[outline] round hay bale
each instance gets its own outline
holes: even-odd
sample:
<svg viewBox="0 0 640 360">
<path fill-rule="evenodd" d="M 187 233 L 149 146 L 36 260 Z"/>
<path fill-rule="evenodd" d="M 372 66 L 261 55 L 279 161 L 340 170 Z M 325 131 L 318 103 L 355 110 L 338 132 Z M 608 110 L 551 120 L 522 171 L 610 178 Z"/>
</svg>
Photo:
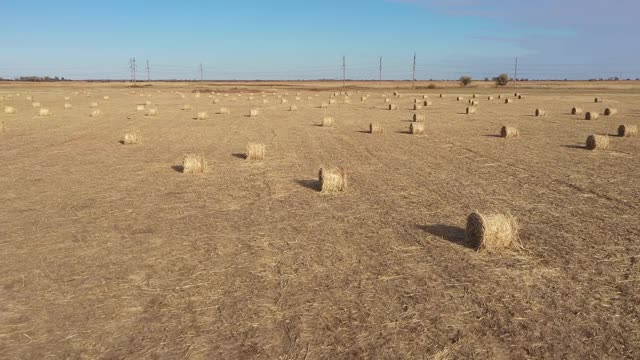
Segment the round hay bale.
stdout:
<svg viewBox="0 0 640 360">
<path fill-rule="evenodd" d="M 145 102 L 146 107 L 147 106 L 151 106 L 152 104 L 152 102 L 148 100 L 146 101 Z"/>
<path fill-rule="evenodd" d="M 93 118 L 101 116 L 102 114 L 100 109 L 95 109 L 90 113 L 90 117 L 95 117 Z"/>
<path fill-rule="evenodd" d="M 385 98 L 384 102 L 386 103 L 390 103 L 391 101 L 391 99 L 387 98 Z"/>
<path fill-rule="evenodd" d="M 478 212 L 474 212 L 467 217 L 467 222 L 465 232 L 465 236 L 467 243 L 475 248 L 479 251 L 484 250 L 492 252 L 522 247 L 519 237 L 519 227 L 516 219 L 511 214 L 498 214 L 484 215 Z"/>
<path fill-rule="evenodd" d="M 493 101 L 494 99 L 494 97 L 492 96 L 488 96 L 487 99 L 489 101 Z"/>
<path fill-rule="evenodd" d="M 204 120 L 208 119 L 209 116 L 207 111 L 201 111 L 197 113 L 197 119 L 200 120 Z"/>
<path fill-rule="evenodd" d="M 328 104 L 324 102 L 322 103 L 321 104 L 320 108 L 328 108 Z"/>
<path fill-rule="evenodd" d="M 265 99 L 263 99 L 262 102 L 262 104 L 268 104 L 269 102 L 269 100 Z"/>
<path fill-rule="evenodd" d="M 182 164 L 182 173 L 204 173 L 207 167 L 207 163 L 202 155 L 190 154 L 184 156 Z"/>
<path fill-rule="evenodd" d="M 319 171 L 319 179 L 321 191 L 323 193 L 328 193 L 343 192 L 347 190 L 348 184 L 348 177 L 347 173 L 344 168 L 340 167 L 333 168 L 321 168 Z"/>
<path fill-rule="evenodd" d="M 230 114 L 230 110 L 229 109 L 225 107 L 221 107 L 219 111 L 219 114 L 226 115 Z"/>
<path fill-rule="evenodd" d="M 334 99 L 330 99 L 329 102 L 330 106 L 332 104 L 336 104 L 336 100 Z"/>
<path fill-rule="evenodd" d="M 194 98 L 200 98 L 201 96 L 200 92 L 196 92 L 194 96 L 196 97 Z"/>
<path fill-rule="evenodd" d="M 524 96 L 522 95 L 518 95 L 518 99 L 524 99 Z"/>
<path fill-rule="evenodd" d="M 506 100 L 505 98 L 505 104 L 508 104 L 512 102 L 512 99 L 507 98 Z"/>
<path fill-rule="evenodd" d="M 181 110 L 185 111 L 189 111 L 192 110 L 192 109 L 191 105 L 187 104 L 183 105 L 181 108 Z"/>
<path fill-rule="evenodd" d="M 501 99 L 504 97 L 502 95 L 498 95 L 497 98 L 497 99 Z"/>
<path fill-rule="evenodd" d="M 32 102 L 32 106 L 33 108 L 37 108 L 41 107 L 41 104 L 38 102 Z"/>
<path fill-rule="evenodd" d="M 520 94 L 516 92 L 515 94 L 514 92 L 514 97 L 516 97 L 520 96 Z"/>
<path fill-rule="evenodd" d="M 256 161 L 260 161 L 264 160 L 265 156 L 265 145 L 262 143 L 248 143 L 247 146 L 247 151 L 246 160 Z"/>
<path fill-rule="evenodd" d="M 4 109 L 4 113 L 9 114 L 16 114 L 16 112 L 17 112 L 15 108 L 11 106 L 5 106 Z"/>
<path fill-rule="evenodd" d="M 33 99 L 33 97 L 31 96 L 27 96 L 26 99 L 28 101 L 32 101 Z"/>
<path fill-rule="evenodd" d="M 296 100 L 294 101 L 300 101 L 301 100 L 300 96 L 296 96 L 294 99 Z"/>
<path fill-rule="evenodd" d="M 364 102 L 368 99 L 367 98 L 366 96 L 362 96 L 360 100 L 362 101 L 360 102 Z"/>
<path fill-rule="evenodd" d="M 414 110 L 420 110 L 422 109 L 422 105 L 418 104 L 414 104 L 413 109 Z"/>
<path fill-rule="evenodd" d="M 431 101 L 425 100 L 423 103 L 424 106 L 427 107 L 432 106 L 433 104 L 433 102 Z"/>
<path fill-rule="evenodd" d="M 72 104 L 70 103 L 65 103 L 64 105 L 64 109 L 70 109 L 72 108 Z"/>
<path fill-rule="evenodd" d="M 444 94 L 439 94 L 440 99 L 441 98 L 444 98 Z"/>
<path fill-rule="evenodd" d="M 477 112 L 477 108 L 476 108 L 472 106 L 471 107 L 467 107 L 466 110 L 466 114 L 473 114 Z"/>
<path fill-rule="evenodd" d="M 125 132 L 123 136 L 123 140 L 120 142 L 124 145 L 128 145 L 137 144 L 141 142 L 140 136 L 138 132 Z"/>
<path fill-rule="evenodd" d="M 457 101 L 461 101 L 465 99 L 464 98 L 460 96 L 458 96 L 457 99 Z"/>
<path fill-rule="evenodd" d="M 382 134 L 383 132 L 383 127 L 379 124 L 375 123 L 371 123 L 370 126 L 370 133 L 373 134 Z"/>
<path fill-rule="evenodd" d="M 259 113 L 260 112 L 256 109 L 251 109 L 249 115 L 249 117 L 257 117 Z"/>
<path fill-rule="evenodd" d="M 103 100 L 109 100 L 110 98 L 110 96 L 103 96 Z"/>
<path fill-rule="evenodd" d="M 218 99 L 213 99 L 212 102 L 212 104 L 219 104 L 220 102 L 220 100 Z"/>
<path fill-rule="evenodd" d="M 535 111 L 535 116 L 538 117 L 543 117 L 547 115 L 547 114 L 546 110 L 537 108 Z"/>
<path fill-rule="evenodd" d="M 96 108 L 100 105 L 96 102 L 92 102 L 91 104 L 90 102 L 90 108 Z"/>
<path fill-rule="evenodd" d="M 426 120 L 426 116 L 424 114 L 420 114 L 414 113 L 413 116 L 413 122 L 424 122 Z"/>
<path fill-rule="evenodd" d="M 597 96 L 594 100 L 595 103 L 602 103 L 603 101 L 603 99 L 598 97 Z"/>
<path fill-rule="evenodd" d="M 410 133 L 414 135 L 420 135 L 424 134 L 424 123 L 414 122 L 410 124 Z"/>
<path fill-rule="evenodd" d="M 395 104 L 389 104 L 388 106 L 388 110 L 398 110 L 398 106 Z"/>
<path fill-rule="evenodd" d="M 519 132 L 517 128 L 510 126 L 503 126 L 501 129 L 500 136 L 503 138 L 512 138 L 519 137 Z"/>
<path fill-rule="evenodd" d="M 605 150 L 608 148 L 609 144 L 609 140 L 608 136 L 604 135 L 589 135 L 586 141 L 586 148 L 589 150 Z"/>
<path fill-rule="evenodd" d="M 158 110 L 154 108 L 150 109 L 149 108 L 146 114 L 146 116 L 157 116 L 158 114 Z"/>
<path fill-rule="evenodd" d="M 322 120 L 322 126 L 325 127 L 332 127 L 334 124 L 334 118 L 329 116 L 324 116 Z"/>
<path fill-rule="evenodd" d="M 614 108 L 606 108 L 604 111 L 604 115 L 607 116 L 612 116 L 617 114 L 618 112 L 618 110 Z"/>
<path fill-rule="evenodd" d="M 479 105 L 479 101 L 475 100 L 471 100 L 473 101 L 470 101 L 470 104 L 473 106 L 477 106 Z"/>
<path fill-rule="evenodd" d="M 297 111 L 298 109 L 296 105 L 290 105 L 289 111 Z"/>
<path fill-rule="evenodd" d="M 46 108 L 40 108 L 39 111 L 39 116 L 43 117 L 50 116 L 51 114 L 50 110 Z"/>
<path fill-rule="evenodd" d="M 307 100 L 311 100 L 314 98 L 311 96 L 307 96 Z"/>
<path fill-rule="evenodd" d="M 137 105 L 136 108 L 137 111 L 144 111 L 146 107 L 144 106 L 146 105 Z"/>
<path fill-rule="evenodd" d="M 573 107 L 571 111 L 571 114 L 574 115 L 579 115 L 583 114 L 583 112 L 582 108 L 578 107 Z"/>
<path fill-rule="evenodd" d="M 618 136 L 623 137 L 633 137 L 637 136 L 638 132 L 638 128 L 637 125 L 623 125 L 625 124 L 618 126 Z"/>
<path fill-rule="evenodd" d="M 473 94 L 472 97 L 473 98 L 477 98 L 477 94 Z"/>
<path fill-rule="evenodd" d="M 585 120 L 597 120 L 599 118 L 599 114 L 596 112 L 587 112 L 585 115 Z"/>
<path fill-rule="evenodd" d="M 281 104 L 289 103 L 288 102 L 288 100 L 283 98 L 282 100 L 281 98 Z"/>
</svg>

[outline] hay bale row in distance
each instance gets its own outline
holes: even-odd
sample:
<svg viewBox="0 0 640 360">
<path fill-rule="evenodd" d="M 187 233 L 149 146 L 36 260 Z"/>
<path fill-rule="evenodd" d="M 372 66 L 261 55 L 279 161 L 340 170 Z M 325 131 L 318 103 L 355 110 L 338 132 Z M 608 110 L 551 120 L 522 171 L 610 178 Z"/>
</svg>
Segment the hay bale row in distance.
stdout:
<svg viewBox="0 0 640 360">
<path fill-rule="evenodd" d="M 340 167 L 336 167 L 334 168 L 321 168 L 319 171 L 319 179 L 321 191 L 323 193 L 328 193 L 343 192 L 347 190 L 348 184 L 348 175 L 344 168 Z"/>
<path fill-rule="evenodd" d="M 467 217 L 467 222 L 465 232 L 465 237 L 468 244 L 480 251 L 484 250 L 490 252 L 495 252 L 522 247 L 519 236 L 519 226 L 517 221 L 511 214 L 496 214 L 484 215 L 478 212 L 474 212 Z"/>
<path fill-rule="evenodd" d="M 265 156 L 265 145 L 262 143 L 248 143 L 247 146 L 247 151 L 246 158 L 247 160 L 256 161 L 260 161 L 264 160 Z"/>
<path fill-rule="evenodd" d="M 184 104 L 181 108 L 181 110 L 185 111 L 189 111 L 193 109 L 192 108 L 191 105 L 187 104 Z"/>
<path fill-rule="evenodd" d="M 608 148 L 609 144 L 609 140 L 608 136 L 604 135 L 589 135 L 586 141 L 586 148 L 589 150 L 605 150 Z"/>
</svg>

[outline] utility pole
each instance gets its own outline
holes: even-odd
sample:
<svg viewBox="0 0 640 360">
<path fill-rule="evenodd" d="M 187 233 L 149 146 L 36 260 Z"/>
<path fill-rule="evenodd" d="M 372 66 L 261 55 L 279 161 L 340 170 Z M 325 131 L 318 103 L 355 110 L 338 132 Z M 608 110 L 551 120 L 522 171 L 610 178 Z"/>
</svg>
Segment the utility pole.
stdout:
<svg viewBox="0 0 640 360">
<path fill-rule="evenodd" d="M 201 62 L 200 65 L 200 81 L 203 81 L 203 67 Z"/>
<path fill-rule="evenodd" d="M 147 82 L 150 82 L 150 73 L 149 62 L 147 58 L 146 64 L 147 78 Z"/>
<path fill-rule="evenodd" d="M 414 51 L 413 64 L 413 82 L 412 87 L 415 88 L 415 83 L 416 79 L 415 75 L 416 67 L 416 54 Z"/>
<path fill-rule="evenodd" d="M 130 81 L 134 82 L 133 81 L 133 58 L 130 58 L 129 60 L 130 76 Z"/>
<path fill-rule="evenodd" d="M 514 77 L 514 88 L 518 87 L 517 86 L 517 79 L 518 63 L 518 59 L 517 56 L 515 60 Z"/>
<path fill-rule="evenodd" d="M 136 61 L 135 57 L 133 58 L 131 58 L 131 63 L 132 79 L 133 83 L 137 82 L 136 81 Z"/>
<path fill-rule="evenodd" d="M 342 66 L 343 70 L 343 87 L 345 87 L 346 79 L 346 58 L 347 57 L 343 56 L 343 62 Z"/>
<path fill-rule="evenodd" d="M 379 80 L 382 81 L 382 57 L 380 57 L 379 62 Z"/>
</svg>

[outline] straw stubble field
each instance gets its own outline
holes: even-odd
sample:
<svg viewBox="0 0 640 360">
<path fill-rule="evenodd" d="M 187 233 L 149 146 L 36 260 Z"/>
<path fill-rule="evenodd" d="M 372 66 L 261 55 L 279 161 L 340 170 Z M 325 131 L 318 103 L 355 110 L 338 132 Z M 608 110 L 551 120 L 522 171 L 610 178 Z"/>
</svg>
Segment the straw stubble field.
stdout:
<svg viewBox="0 0 640 360">
<path fill-rule="evenodd" d="M 197 84 L 203 94 L 196 98 L 193 84 L 161 84 L 133 89 L 121 84 L 83 84 L 43 85 L 2 83 L 3 104 L 15 107 L 17 114 L 0 114 L 6 128 L 0 135 L 0 198 L 0 357 L 16 359 L 50 358 L 163 359 L 339 359 L 343 358 L 508 359 L 547 358 L 616 359 L 640 357 L 640 140 L 636 137 L 614 137 L 620 124 L 640 124 L 640 84 L 594 89 L 586 82 L 572 88 L 532 83 L 521 100 L 513 97 L 513 90 L 495 88 L 412 90 L 404 83 L 400 98 L 393 98 L 391 88 L 352 89 L 349 104 L 338 95 L 336 103 L 321 109 L 335 91 L 328 83 L 216 85 Z M 519 220 L 522 249 L 495 253 L 477 251 L 465 242 L 465 217 L 475 211 L 511 214 Z M 329 194 L 319 192 L 318 169 L 337 166 L 348 170 L 349 186 L 346 192 Z M 424 135 L 410 135 L 414 101 L 426 94 L 434 104 L 416 112 L 425 115 Z M 205 173 L 180 173 L 184 154 L 202 155 L 207 164 Z M 618 114 L 591 121 L 570 113 L 573 106 L 602 113 L 606 107 L 618 108 Z M 611 134 L 608 150 L 586 151 L 585 140 L 591 134 Z M 264 161 L 245 161 L 247 143 L 265 143 Z M 482 99 L 475 114 L 466 115 L 466 102 L 474 92 Z M 25 96 L 30 96 L 52 112 L 41 118 Z M 499 138 L 502 125 L 517 127 L 520 137 Z M 149 100 L 157 116 L 147 116 L 135 106 Z M 139 134 L 139 143 L 124 145 L 120 142 L 126 132 Z M 99 102 L 100 117 L 91 117 L 90 103 Z M 384 134 L 370 134 L 371 122 L 384 127 Z M 334 117 L 333 127 L 320 126 L 325 116 Z M 399 108 L 389 112 L 384 92 Z M 535 108 L 545 108 L 546 117 L 534 117 Z M 216 91 L 216 105 L 205 89 Z M 258 109 L 259 117 L 249 117 L 249 109 Z M 208 111 L 208 119 L 196 119 L 201 111 Z M 73 106 L 65 110 L 65 96 Z M 222 106 L 231 114 L 218 114 Z"/>
</svg>

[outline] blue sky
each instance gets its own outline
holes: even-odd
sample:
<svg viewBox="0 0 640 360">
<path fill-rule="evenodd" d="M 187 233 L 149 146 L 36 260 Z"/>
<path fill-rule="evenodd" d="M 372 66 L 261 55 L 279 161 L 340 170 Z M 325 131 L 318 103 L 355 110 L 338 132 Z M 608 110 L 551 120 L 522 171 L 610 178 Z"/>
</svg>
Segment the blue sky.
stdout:
<svg viewBox="0 0 640 360">
<path fill-rule="evenodd" d="M 477 78 L 491 77 L 503 72 L 512 73 L 515 56 L 519 58 L 521 76 L 531 78 L 585 78 L 618 76 L 640 78 L 640 48 L 634 16 L 640 11 L 638 0 L 611 0 L 607 2 L 588 0 L 487 1 L 481 0 L 382 0 L 264 1 L 252 0 L 220 1 L 24 1 L 0 0 L 0 33 L 3 43 L 0 55 L 0 77 L 31 75 L 63 76 L 75 79 L 99 78 L 126 79 L 130 77 L 129 58 L 136 57 L 139 78 L 146 78 L 145 61 L 150 60 L 152 79 L 199 79 L 199 63 L 203 64 L 205 79 L 296 79 L 341 78 L 342 55 L 346 57 L 348 79 L 374 79 L 378 77 L 378 58 L 383 56 L 383 79 L 410 79 L 413 53 L 417 53 L 417 79 L 457 78 L 465 73 Z"/>
</svg>

